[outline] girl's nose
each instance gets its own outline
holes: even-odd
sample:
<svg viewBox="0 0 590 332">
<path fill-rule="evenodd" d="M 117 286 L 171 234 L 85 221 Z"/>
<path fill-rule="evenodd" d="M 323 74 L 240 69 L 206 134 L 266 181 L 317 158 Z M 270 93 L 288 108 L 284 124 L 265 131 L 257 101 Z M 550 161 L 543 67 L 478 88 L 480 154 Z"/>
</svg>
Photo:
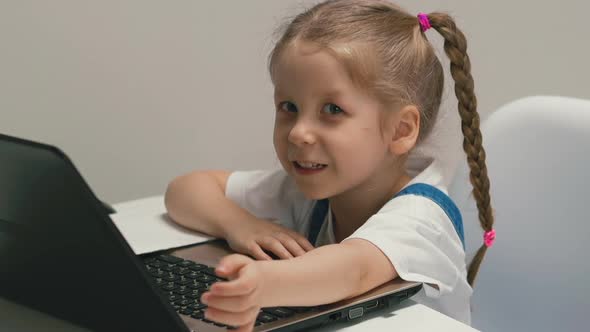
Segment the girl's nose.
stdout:
<svg viewBox="0 0 590 332">
<path fill-rule="evenodd" d="M 310 124 L 302 120 L 298 120 L 293 127 L 290 132 L 288 137 L 288 141 L 298 146 L 301 146 L 307 144 L 314 144 L 316 141 L 316 136 Z"/>
</svg>

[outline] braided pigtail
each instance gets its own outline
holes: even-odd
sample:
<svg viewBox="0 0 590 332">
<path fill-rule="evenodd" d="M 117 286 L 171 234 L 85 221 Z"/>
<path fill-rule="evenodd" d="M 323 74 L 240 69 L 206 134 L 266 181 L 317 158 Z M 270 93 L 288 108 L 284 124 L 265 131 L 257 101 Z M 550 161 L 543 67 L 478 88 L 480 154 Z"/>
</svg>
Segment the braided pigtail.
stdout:
<svg viewBox="0 0 590 332">
<path fill-rule="evenodd" d="M 473 191 L 479 214 L 480 223 L 488 238 L 491 233 L 494 220 L 490 200 L 489 187 L 490 187 L 485 160 L 486 155 L 482 143 L 482 137 L 480 129 L 480 120 L 477 110 L 477 101 L 474 92 L 474 82 L 471 74 L 470 61 L 466 51 L 467 45 L 465 36 L 456 26 L 452 18 L 444 13 L 432 13 L 427 16 L 431 26 L 444 37 L 444 49 L 451 62 L 451 74 L 455 82 L 455 93 L 458 100 L 458 108 L 462 123 L 461 127 L 464 136 L 463 145 L 470 170 L 470 180 L 473 186 Z M 482 261 L 490 243 L 486 240 L 478 250 L 468 268 L 468 274 L 467 278 L 470 285 L 473 285 Z"/>
</svg>

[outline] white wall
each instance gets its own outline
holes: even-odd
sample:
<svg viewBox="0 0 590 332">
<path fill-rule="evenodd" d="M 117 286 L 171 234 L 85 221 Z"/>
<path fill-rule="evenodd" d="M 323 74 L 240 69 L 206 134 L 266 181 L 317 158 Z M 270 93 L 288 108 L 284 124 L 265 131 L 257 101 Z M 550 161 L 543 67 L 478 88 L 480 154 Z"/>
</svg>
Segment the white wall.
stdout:
<svg viewBox="0 0 590 332">
<path fill-rule="evenodd" d="M 182 173 L 199 168 L 250 169 L 277 166 L 271 141 L 273 120 L 272 91 L 266 69 L 266 59 L 271 46 L 273 32 L 279 22 L 315 1 L 276 0 L 154 1 L 0 0 L 0 133 L 42 141 L 61 147 L 72 159 L 99 197 L 112 203 L 163 193 L 169 180 Z M 483 117 L 510 100 L 533 94 L 565 95 L 589 99 L 590 54 L 585 13 L 590 12 L 590 3 L 582 1 L 489 1 L 477 0 L 417 1 L 404 0 L 397 2 L 412 12 L 450 11 L 467 36 L 480 109 Z M 456 102 L 451 93 L 443 105 L 454 113 Z M 427 36 L 440 46 L 440 37 L 430 31 Z"/>
</svg>

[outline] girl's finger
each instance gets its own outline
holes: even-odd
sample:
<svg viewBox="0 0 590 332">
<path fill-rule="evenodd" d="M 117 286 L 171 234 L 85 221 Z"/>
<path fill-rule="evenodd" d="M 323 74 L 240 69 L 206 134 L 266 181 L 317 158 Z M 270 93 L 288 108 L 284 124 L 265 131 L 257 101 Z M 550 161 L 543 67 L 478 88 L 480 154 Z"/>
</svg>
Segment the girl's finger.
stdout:
<svg viewBox="0 0 590 332">
<path fill-rule="evenodd" d="M 214 296 L 224 296 L 228 297 L 237 296 L 244 296 L 249 294 L 253 292 L 255 287 L 255 281 L 251 280 L 246 276 L 229 281 L 224 281 L 215 283 L 211 285 L 209 293 Z"/>
<path fill-rule="evenodd" d="M 249 250 L 254 257 L 259 260 L 272 260 L 272 257 L 271 257 L 266 253 L 262 249 L 259 244 L 255 243 L 256 244 L 253 244 Z"/>
<path fill-rule="evenodd" d="M 291 254 L 295 257 L 303 255 L 306 251 L 291 237 L 288 235 L 284 233 L 276 233 L 275 236 Z"/>
<path fill-rule="evenodd" d="M 238 313 L 243 312 L 254 306 L 255 304 L 250 294 L 236 296 L 216 295 L 213 291 L 203 294 L 201 298 L 201 302 L 205 303 L 208 307 L 213 308 L 227 312 Z"/>
<path fill-rule="evenodd" d="M 309 240 L 298 233 L 294 233 L 293 235 L 292 233 L 292 237 L 306 252 L 315 249 L 315 248 L 309 241 Z"/>
<path fill-rule="evenodd" d="M 238 254 L 232 254 L 222 258 L 215 270 L 216 274 L 223 277 L 230 276 L 235 274 L 245 265 L 253 261 L 252 259 L 244 255 Z"/>
<path fill-rule="evenodd" d="M 293 257 L 289 251 L 283 246 L 281 242 L 277 239 L 273 237 L 267 237 L 263 239 L 262 239 L 259 244 L 265 249 L 269 250 L 278 256 L 279 258 L 284 259 L 288 259 L 293 258 Z"/>
<path fill-rule="evenodd" d="M 255 321 L 259 311 L 259 307 L 255 307 L 249 308 L 242 312 L 237 313 L 220 310 L 216 308 L 208 307 L 205 311 L 205 318 L 210 320 L 228 325 L 234 326 L 238 326 L 251 325 Z"/>
</svg>

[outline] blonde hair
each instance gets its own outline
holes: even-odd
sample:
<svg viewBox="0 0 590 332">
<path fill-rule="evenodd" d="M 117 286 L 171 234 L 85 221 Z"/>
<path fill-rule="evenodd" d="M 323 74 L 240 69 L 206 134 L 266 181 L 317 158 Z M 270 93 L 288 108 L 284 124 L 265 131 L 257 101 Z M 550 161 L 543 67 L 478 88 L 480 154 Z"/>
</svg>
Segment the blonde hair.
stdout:
<svg viewBox="0 0 590 332">
<path fill-rule="evenodd" d="M 354 83 L 387 105 L 416 105 L 420 112 L 420 127 L 419 140 L 424 139 L 431 130 L 440 106 L 444 83 L 444 72 L 431 44 L 426 38 L 417 17 L 386 1 L 376 0 L 329 0 L 318 4 L 298 15 L 283 28 L 281 36 L 269 56 L 269 70 L 272 78 L 277 60 L 288 46 L 301 41 L 311 42 L 329 51 L 343 64 Z M 490 203 L 489 184 L 481 133 L 479 127 L 479 119 L 473 81 L 470 71 L 470 62 L 466 50 L 466 39 L 451 17 L 443 13 L 432 13 L 428 15 L 431 26 L 444 37 L 444 49 L 450 61 L 464 137 L 463 145 L 470 169 L 470 179 L 474 189 L 473 193 L 478 207 L 480 224 L 485 231 L 490 231 L 494 222 Z M 472 286 L 487 248 L 482 244 L 468 268 L 468 282 Z"/>
</svg>

